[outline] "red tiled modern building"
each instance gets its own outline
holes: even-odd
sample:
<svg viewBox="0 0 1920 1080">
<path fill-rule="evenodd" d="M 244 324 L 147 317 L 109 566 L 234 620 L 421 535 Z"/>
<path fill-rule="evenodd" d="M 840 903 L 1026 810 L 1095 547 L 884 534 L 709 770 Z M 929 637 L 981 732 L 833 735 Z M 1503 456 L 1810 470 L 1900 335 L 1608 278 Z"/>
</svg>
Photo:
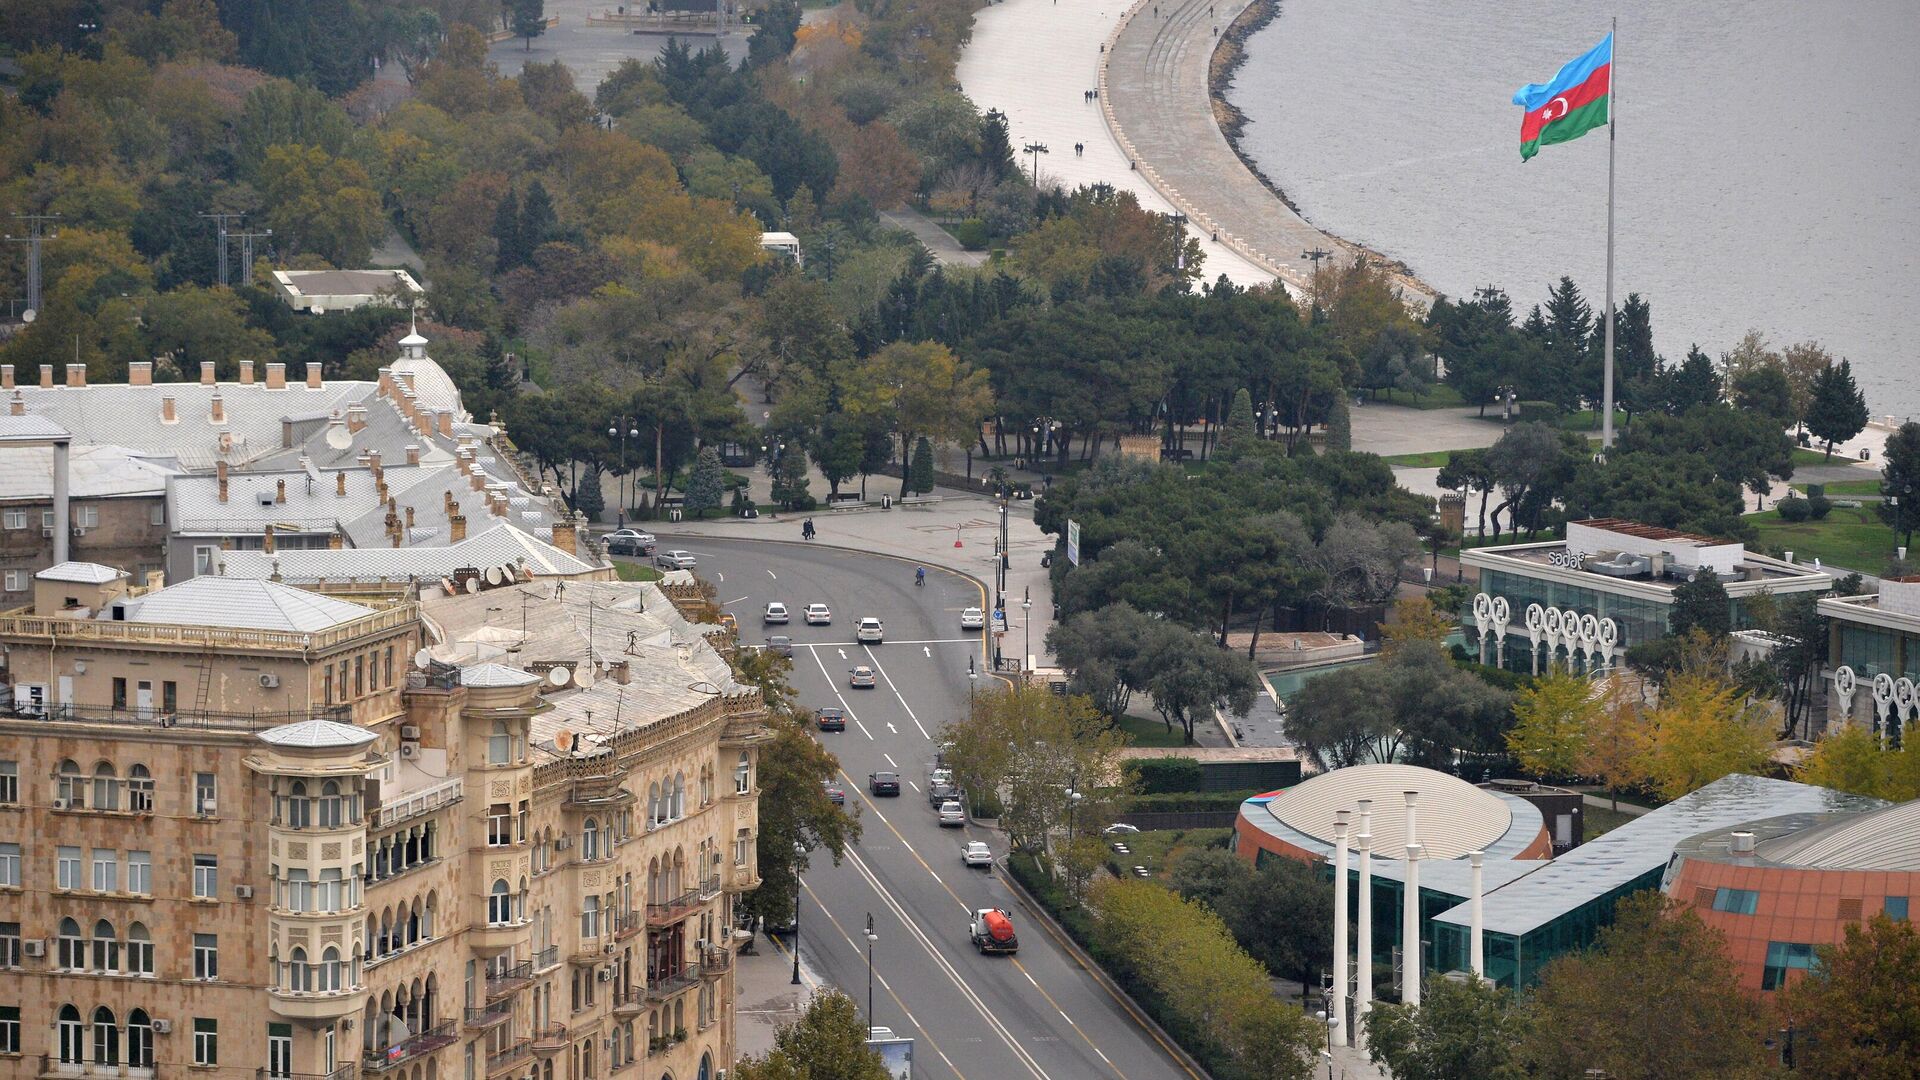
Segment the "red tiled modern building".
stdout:
<svg viewBox="0 0 1920 1080">
<path fill-rule="evenodd" d="M 1776 991 L 1811 967 L 1816 947 L 1840 943 L 1848 925 L 1883 913 L 1895 919 L 1908 919 L 1910 899 L 1920 895 L 1920 800 L 1864 812 L 1791 814 L 1697 835 L 1678 845 L 1662 886 L 1675 900 L 1692 905 L 1705 923 L 1723 932 L 1744 986 L 1753 991 Z"/>
</svg>

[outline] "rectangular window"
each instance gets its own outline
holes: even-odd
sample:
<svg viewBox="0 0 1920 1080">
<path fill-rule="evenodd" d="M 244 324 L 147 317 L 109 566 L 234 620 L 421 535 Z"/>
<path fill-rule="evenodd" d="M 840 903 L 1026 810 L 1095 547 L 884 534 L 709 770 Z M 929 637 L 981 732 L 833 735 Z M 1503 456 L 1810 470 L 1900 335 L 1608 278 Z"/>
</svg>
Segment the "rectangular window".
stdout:
<svg viewBox="0 0 1920 1080">
<path fill-rule="evenodd" d="M 217 812 L 217 787 L 214 773 L 208 772 L 196 772 L 194 781 L 195 799 L 194 805 L 196 813 L 205 816 L 210 816 Z"/>
<path fill-rule="evenodd" d="M 217 856 L 210 854 L 194 854 L 193 859 L 192 884 L 194 898 L 212 899 L 217 897 L 218 885 Z"/>
<path fill-rule="evenodd" d="M 1905 896 L 1889 896 L 1884 899 L 1883 906 L 1883 913 L 1890 919 L 1898 921 L 1904 921 L 1909 919 L 1909 898 Z"/>
<path fill-rule="evenodd" d="M 13 804 L 19 802 L 18 773 L 18 762 L 13 760 L 0 760 L 0 804 Z"/>
<path fill-rule="evenodd" d="M 9 886 L 18 887 L 22 885 L 22 876 L 21 865 L 22 849 L 18 843 L 0 843 L 0 886 Z"/>
<path fill-rule="evenodd" d="M 391 645 L 384 650 L 384 665 L 383 684 L 392 687 L 394 678 L 394 649 Z"/>
<path fill-rule="evenodd" d="M 0 1054 L 21 1054 L 21 1029 L 20 1010 L 18 1006 L 0 1006 Z"/>
<path fill-rule="evenodd" d="M 323 670 L 323 703 L 332 704 L 334 700 L 333 687 L 333 674 L 330 665 Z"/>
<path fill-rule="evenodd" d="M 193 938 L 193 970 L 195 979 L 210 980 L 219 978 L 217 934 L 194 933 Z"/>
<path fill-rule="evenodd" d="M 56 887 L 65 890 L 78 890 L 84 888 L 81 848 L 72 846 L 59 846 L 57 850 L 57 864 Z"/>
<path fill-rule="evenodd" d="M 50 508 L 41 511 L 41 525 L 43 529 L 51 529 L 54 523 L 53 512 Z"/>
<path fill-rule="evenodd" d="M 28 576 L 25 570 L 7 570 L 5 574 L 4 589 L 9 592 L 24 592 L 28 586 Z"/>
<path fill-rule="evenodd" d="M 128 687 L 127 680 L 123 677 L 114 677 L 111 682 L 112 691 L 112 707 L 117 710 L 124 710 L 127 706 L 127 696 Z"/>
<path fill-rule="evenodd" d="M 162 526 L 166 525 L 165 506 L 164 502 L 154 502 L 149 509 L 149 517 L 150 525 L 157 526 Z"/>
<path fill-rule="evenodd" d="M 93 889 L 99 892 L 118 892 L 118 855 L 114 849 L 92 849 Z"/>
<path fill-rule="evenodd" d="M 4 511 L 4 527 L 9 530 L 26 529 L 28 520 L 28 511 L 24 508 L 9 508 Z"/>
<path fill-rule="evenodd" d="M 169 714 L 177 712 L 178 708 L 178 693 L 177 682 L 165 679 L 162 683 L 162 711 Z"/>
<path fill-rule="evenodd" d="M 194 576 L 201 576 L 211 575 L 215 569 L 218 550 L 216 546 L 205 545 L 194 547 Z"/>
<path fill-rule="evenodd" d="M 292 1065 L 292 1028 L 291 1024 L 271 1023 L 268 1026 L 268 1077 L 274 1080 L 284 1080 L 293 1076 Z"/>
<path fill-rule="evenodd" d="M 1812 944 L 1777 942 L 1769 942 L 1766 964 L 1763 970 L 1762 989 L 1767 990 L 1781 989 L 1785 984 L 1788 970 L 1810 970 L 1813 957 L 1813 948 Z"/>
<path fill-rule="evenodd" d="M 581 917 L 581 937 L 586 938 L 594 938 L 600 935 L 600 899 L 596 896 L 589 896 L 584 899 Z"/>
<path fill-rule="evenodd" d="M 152 891 L 151 853 L 144 850 L 134 850 L 127 853 L 127 892 L 135 894 L 150 895 Z"/>
<path fill-rule="evenodd" d="M 1757 904 L 1757 892 L 1750 890 L 1735 889 L 1723 887 L 1717 889 L 1712 907 L 1716 911 L 1750 915 L 1755 913 Z"/>
<path fill-rule="evenodd" d="M 20 925 L 17 921 L 0 923 L 0 967 L 16 968 L 21 966 L 22 958 Z"/>
<path fill-rule="evenodd" d="M 98 520 L 97 507 L 89 505 L 74 506 L 72 510 L 73 524 L 81 528 L 97 528 Z"/>
<path fill-rule="evenodd" d="M 354 676 L 353 683 L 355 696 L 361 696 L 365 691 L 365 660 L 363 656 L 357 656 L 352 659 Z"/>
<path fill-rule="evenodd" d="M 501 803 L 489 805 L 489 846 L 508 846 L 512 844 L 511 827 L 511 812 L 509 804 Z"/>
<path fill-rule="evenodd" d="M 208 1066 L 218 1064 L 218 1034 L 217 1021 L 210 1018 L 193 1018 L 193 1044 L 194 1064 Z"/>
</svg>

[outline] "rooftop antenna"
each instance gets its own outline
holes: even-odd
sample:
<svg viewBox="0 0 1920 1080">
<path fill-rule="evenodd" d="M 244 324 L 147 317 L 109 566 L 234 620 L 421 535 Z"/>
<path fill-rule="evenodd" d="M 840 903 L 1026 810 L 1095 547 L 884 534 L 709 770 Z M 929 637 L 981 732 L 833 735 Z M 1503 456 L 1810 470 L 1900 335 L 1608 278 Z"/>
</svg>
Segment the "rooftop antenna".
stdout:
<svg viewBox="0 0 1920 1080">
<path fill-rule="evenodd" d="M 217 236 L 217 284 L 223 287 L 230 286 L 230 278 L 228 257 L 229 235 L 233 225 L 237 225 L 246 215 L 238 213 L 216 213 L 199 213 L 200 218 L 212 220 L 215 224 Z"/>
<path fill-rule="evenodd" d="M 57 220 L 62 216 L 58 214 L 15 214 L 11 217 L 27 222 L 28 236 L 19 237 L 8 234 L 3 238 L 10 242 L 25 243 L 28 247 L 28 284 L 25 314 L 25 321 L 31 322 L 41 306 L 41 246 L 46 240 L 57 239 L 58 234 L 43 235 L 43 223 Z"/>
</svg>

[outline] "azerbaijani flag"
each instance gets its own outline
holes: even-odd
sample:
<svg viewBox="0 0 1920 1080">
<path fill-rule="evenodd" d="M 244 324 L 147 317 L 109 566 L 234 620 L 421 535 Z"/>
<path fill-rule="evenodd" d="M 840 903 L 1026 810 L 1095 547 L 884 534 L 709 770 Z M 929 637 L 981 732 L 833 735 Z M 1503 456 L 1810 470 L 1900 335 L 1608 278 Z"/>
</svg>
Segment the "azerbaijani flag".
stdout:
<svg viewBox="0 0 1920 1080">
<path fill-rule="evenodd" d="M 1544 145 L 1570 141 L 1609 121 L 1611 63 L 1613 52 L 1613 36 L 1610 32 L 1595 48 L 1563 66 L 1554 78 L 1546 84 L 1529 84 L 1516 91 L 1511 101 L 1526 110 L 1521 133 L 1521 153 L 1523 160 L 1531 158 Z"/>
</svg>

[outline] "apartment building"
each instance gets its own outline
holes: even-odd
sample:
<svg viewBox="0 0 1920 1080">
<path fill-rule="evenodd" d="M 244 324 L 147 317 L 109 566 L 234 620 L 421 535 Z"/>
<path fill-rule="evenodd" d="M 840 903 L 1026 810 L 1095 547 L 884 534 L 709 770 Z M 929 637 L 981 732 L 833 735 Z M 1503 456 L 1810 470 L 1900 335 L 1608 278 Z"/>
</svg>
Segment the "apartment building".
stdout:
<svg viewBox="0 0 1920 1080">
<path fill-rule="evenodd" d="M 66 563 L 37 577 L 32 608 L 0 614 L 9 699 L 0 724 L 0 1075 L 340 1080 L 362 1077 L 582 1080 L 632 1076 L 715 1077 L 733 1058 L 732 909 L 739 892 L 754 887 L 758 744 L 765 738 L 758 694 L 736 683 L 708 637 L 655 585 L 595 584 L 637 633 L 615 658 L 575 633 L 564 600 L 527 618 L 562 623 L 509 662 L 444 663 L 425 654 L 466 648 L 413 600 L 361 605 L 266 580 L 207 577 L 146 591 L 108 567 Z M 499 600 L 500 589 L 447 601 Z"/>
</svg>

